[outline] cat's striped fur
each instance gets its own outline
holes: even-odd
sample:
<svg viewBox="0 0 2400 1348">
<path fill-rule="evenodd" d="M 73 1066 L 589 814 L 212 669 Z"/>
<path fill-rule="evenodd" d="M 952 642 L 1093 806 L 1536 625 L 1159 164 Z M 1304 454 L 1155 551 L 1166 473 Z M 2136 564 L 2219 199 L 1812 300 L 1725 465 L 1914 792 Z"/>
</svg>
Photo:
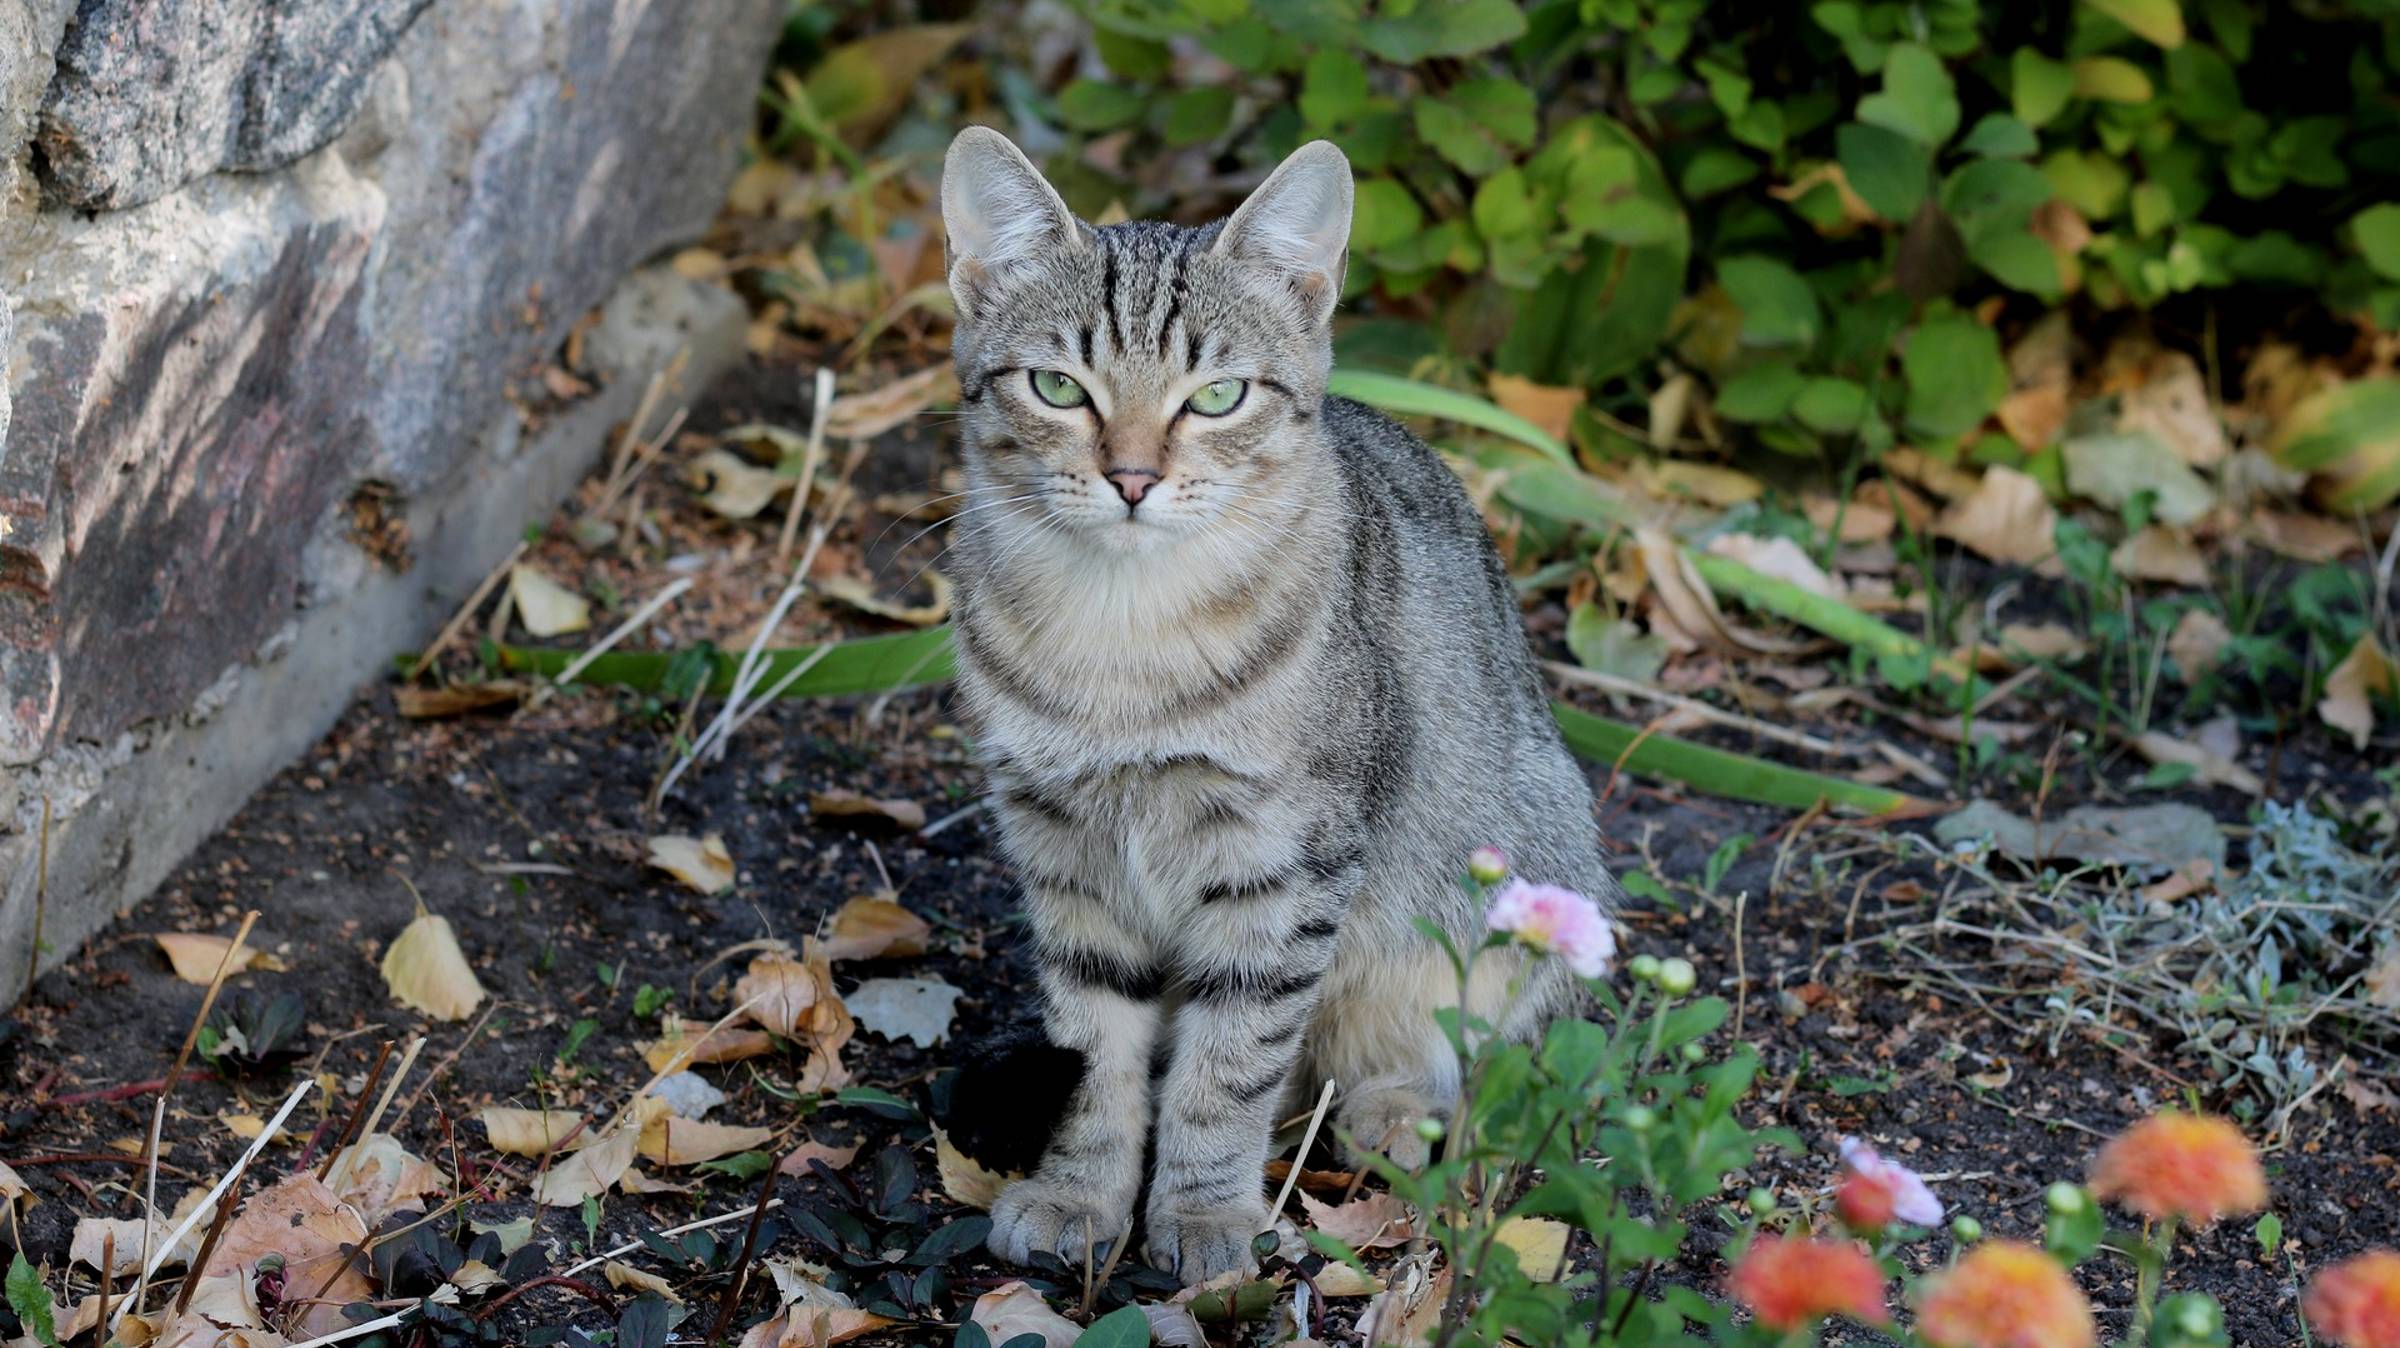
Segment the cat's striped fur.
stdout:
<svg viewBox="0 0 2400 1348">
<path fill-rule="evenodd" d="M 993 787 L 1002 842 L 1025 882 L 1050 1038 L 1084 1055 L 1085 1074 L 1035 1175 L 1009 1188 L 994 1209 L 993 1251 L 1015 1261 L 1038 1249 L 1072 1257 L 1129 1229 L 1154 1124 L 1155 1148 L 1144 1223 L 1150 1259 L 1194 1282 L 1250 1263 L 1252 1237 L 1267 1224 L 1261 1176 L 1274 1121 L 1328 1076 L 1340 1084 L 1336 1121 L 1359 1144 L 1422 1160 L 1417 1120 L 1446 1111 L 1456 1074 L 1431 1010 L 1458 998 L 1450 966 L 1411 924 L 1428 917 L 1466 943 L 1480 934 L 1458 880 L 1472 847 L 1500 845 L 1523 875 L 1609 898 L 1586 781 L 1560 744 L 1500 562 L 1463 487 L 1427 446 L 1369 409 L 1324 394 L 1352 200 L 1347 161 L 1324 142 L 1301 149 L 1227 222 L 1195 230 L 1142 222 L 1095 229 L 1076 221 L 1024 157 L 999 134 L 974 128 L 951 146 L 944 183 L 969 493 L 955 528 L 961 702 Z M 1557 963 L 1486 959 L 1475 1008 L 1525 1036 L 1573 1003 L 1573 984 Z M 1194 391 L 1225 378 L 1247 381 L 1241 404 L 1222 416 L 1192 412 Z M 1089 401 L 1061 408 L 1040 395 L 1032 371 L 1070 376 Z"/>
</svg>

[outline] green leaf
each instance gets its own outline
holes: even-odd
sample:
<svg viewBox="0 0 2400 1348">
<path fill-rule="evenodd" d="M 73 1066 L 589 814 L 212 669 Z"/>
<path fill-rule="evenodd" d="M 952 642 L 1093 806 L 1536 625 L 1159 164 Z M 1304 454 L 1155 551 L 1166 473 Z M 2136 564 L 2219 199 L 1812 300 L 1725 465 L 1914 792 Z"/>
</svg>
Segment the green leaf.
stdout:
<svg viewBox="0 0 2400 1348">
<path fill-rule="evenodd" d="M 1683 168 L 1679 187 L 1685 197 L 1696 200 L 1710 196 L 1751 180 L 1758 172 L 1758 162 L 1739 151 L 1719 146 L 1708 146 L 1699 150 Z"/>
<path fill-rule="evenodd" d="M 2094 56 L 2077 60 L 2071 68 L 2075 94 L 2088 99 L 2134 105 L 2148 103 L 2156 94 L 2148 72 L 2126 60 L 2111 56 Z"/>
<path fill-rule="evenodd" d="M 1962 152 L 1985 157 L 2023 158 L 2033 155 L 2039 148 L 2038 139 L 2030 126 L 2013 116 L 1996 112 L 1982 116 L 1958 146 Z"/>
<path fill-rule="evenodd" d="M 2047 157 L 2040 167 L 2054 191 L 2088 219 L 2097 222 L 2111 218 L 2117 213 L 2130 186 L 2130 174 L 2121 162 L 2101 154 L 2062 149 Z"/>
<path fill-rule="evenodd" d="M 1403 14 L 1397 6 L 1387 6 L 1383 14 L 1364 23 L 1358 39 L 1372 54 L 1395 64 L 1412 65 L 1434 56 L 1464 57 L 1482 52 L 1521 37 L 1527 28 L 1524 14 L 1514 0 L 1420 0 Z"/>
<path fill-rule="evenodd" d="M 846 696 L 946 682 L 954 671 L 945 627 L 901 634 L 863 638 L 833 644 L 820 659 L 817 647 L 771 652 L 766 659 L 761 689 L 775 684 L 805 659 L 816 661 L 782 693 L 787 698 Z M 676 653 L 611 651 L 594 659 L 577 677 L 580 683 L 627 687 L 654 693 L 665 680 Z M 572 649 L 532 648 L 501 645 L 495 651 L 503 672 L 554 676 L 582 654 Z M 720 697 L 731 690 L 741 659 L 739 652 L 718 652 L 710 663 L 708 690 Z"/>
<path fill-rule="evenodd" d="M 1904 224 L 1913 218 L 1930 186 L 1930 157 L 1924 146 L 1886 127 L 1850 122 L 1836 129 L 1837 157 L 1849 186 L 1884 220 Z"/>
<path fill-rule="evenodd" d="M 1982 422 L 2007 394 L 2009 382 L 1997 335 L 1988 327 L 1967 314 L 1952 312 L 1929 317 L 1910 335 L 1902 362 L 1907 391 L 1906 415 L 1910 428 L 1924 435 L 1948 440 L 1964 434 Z"/>
<path fill-rule="evenodd" d="M 1391 179 L 1378 177 L 1361 180 L 1355 185 L 1352 224 L 1351 247 L 1358 252 L 1367 253 L 1402 242 L 1416 234 L 1423 226 L 1423 212 L 1416 200 L 1401 184 Z"/>
<path fill-rule="evenodd" d="M 2186 29 L 2178 0 L 2082 0 L 2086 6 L 2105 15 L 2159 47 L 2171 49 L 2181 46 L 2186 39 Z"/>
<path fill-rule="evenodd" d="M 53 1301 L 37 1270 L 26 1261 L 22 1251 L 14 1251 L 5 1279 L 5 1299 L 23 1326 L 36 1341 L 51 1348 L 60 1348 L 55 1326 Z"/>
<path fill-rule="evenodd" d="M 1199 144 L 1221 137 L 1229 126 L 1235 103 L 1234 89 L 1225 85 L 1211 85 L 1182 90 L 1167 101 L 1162 135 L 1168 144 L 1178 146 Z"/>
<path fill-rule="evenodd" d="M 1641 775 L 1681 782 L 1711 795 L 1798 810 L 1811 809 L 1822 803 L 1868 815 L 1907 817 L 1929 809 L 1923 801 L 1899 792 L 1790 768 L 1770 761 L 1701 746 L 1586 713 L 1563 704 L 1554 704 L 1553 712 L 1569 749 L 1585 759 Z"/>
<path fill-rule="evenodd" d="M 1644 683 L 1652 681 L 1663 666 L 1668 651 L 1663 639 L 1643 633 L 1638 625 L 1627 619 L 1606 617 L 1596 605 L 1587 601 L 1576 606 L 1569 616 L 1565 637 L 1569 651 L 1584 668 Z"/>
<path fill-rule="evenodd" d="M 1060 121 L 1072 129 L 1089 132 L 1113 130 L 1132 123 L 1140 116 L 1145 106 L 1145 99 L 1139 91 L 1086 78 L 1078 78 L 1060 91 L 1056 103 Z"/>
<path fill-rule="evenodd" d="M 2166 62 L 2169 105 L 2180 119 L 2201 126 L 2231 122 L 2244 111 L 2237 72 L 2218 51 L 2201 43 L 2190 43 L 2168 53 Z"/>
<path fill-rule="evenodd" d="M 1531 145 L 1537 132 L 1535 98 L 1529 89 L 1511 80 L 1477 80 L 1460 85 L 1442 99 L 1417 99 L 1413 109 L 1418 136 L 1454 165 L 1474 177 L 1490 175 L 1513 163 L 1515 151 Z"/>
<path fill-rule="evenodd" d="M 1304 70 L 1298 105 L 1302 117 L 1311 127 L 1330 131 L 1358 115 L 1365 107 L 1370 93 L 1366 67 L 1354 56 L 1336 48 L 1326 47 L 1312 54 Z"/>
<path fill-rule="evenodd" d="M 1741 333 L 1744 343 L 1760 346 L 1812 345 L 1820 330 L 1821 317 L 1816 297 L 1804 278 L 1785 263 L 1761 254 L 1745 254 L 1724 259 L 1718 266 L 1719 280 L 1743 316 Z"/>
<path fill-rule="evenodd" d="M 2015 116 L 2028 125 L 2039 129 L 2064 110 L 2074 91 L 2074 76 L 2069 67 L 2028 46 L 2013 52 L 2011 63 L 2011 99 Z"/>
<path fill-rule="evenodd" d="M 2273 441 L 2272 452 L 2289 467 L 2324 474 L 2316 489 L 2321 502 L 2344 512 L 2375 510 L 2400 495 L 2400 377 L 2382 376 L 2342 384 L 2307 397 L 2286 416 Z"/>
<path fill-rule="evenodd" d="M 1349 398 L 1395 415 L 1432 417 L 1457 422 L 1508 437 L 1539 452 L 1570 470 L 1575 463 L 1568 448 L 1528 420 L 1474 395 L 1371 370 L 1339 369 L 1327 381 L 1327 394 Z"/>
<path fill-rule="evenodd" d="M 2253 1235 L 2259 1247 L 2262 1259 L 2271 1260 L 2275 1258 L 2281 1246 L 2283 1234 L 2283 1226 L 2280 1218 L 2275 1212 L 2268 1212 L 2260 1217 L 2254 1227 Z"/>
<path fill-rule="evenodd" d="M 2369 207 L 2353 217 L 2350 225 L 2352 236 L 2372 269 L 2379 275 L 2390 280 L 2400 280 L 2400 204 L 2386 202 Z"/>
<path fill-rule="evenodd" d="M 1857 429 L 1868 407 L 1867 389 L 1856 381 L 1834 377 L 1817 377 L 1807 381 L 1792 404 L 1792 414 L 1803 424 L 1813 429 L 1830 434 L 1842 434 Z"/>
<path fill-rule="evenodd" d="M 1477 229 L 1488 239 L 1503 239 L 1535 232 L 1542 223 L 1542 212 L 1522 171 L 1510 167 L 1487 178 L 1477 187 L 1469 213 Z"/>
<path fill-rule="evenodd" d="M 1092 32 L 1095 49 L 1110 71 L 1130 81 L 1153 82 L 1167 77 L 1172 67 L 1172 53 L 1163 41 L 1122 32 L 1106 27 L 1095 27 Z"/>
<path fill-rule="evenodd" d="M 1787 360 L 1771 360 L 1750 367 L 1737 374 L 1719 389 L 1714 405 L 1719 415 L 1736 422 L 1755 423 L 1777 420 L 1788 412 L 1806 384 L 1806 379 L 1795 365 Z"/>
<path fill-rule="evenodd" d="M 1940 56 L 1918 43 L 1895 43 L 1887 55 L 1883 71 L 1883 92 L 1862 97 L 1856 111 L 1859 121 L 1886 127 L 1926 146 L 1939 148 L 1957 131 L 1961 116 L 1955 85 Z"/>
</svg>

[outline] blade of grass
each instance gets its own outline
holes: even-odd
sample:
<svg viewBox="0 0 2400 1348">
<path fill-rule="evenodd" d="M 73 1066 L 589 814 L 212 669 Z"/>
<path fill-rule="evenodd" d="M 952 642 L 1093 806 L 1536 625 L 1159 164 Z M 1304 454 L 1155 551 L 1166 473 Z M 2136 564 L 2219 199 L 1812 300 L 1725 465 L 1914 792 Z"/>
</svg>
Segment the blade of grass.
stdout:
<svg viewBox="0 0 2400 1348">
<path fill-rule="evenodd" d="M 1689 554 L 1702 577 L 1719 596 L 1731 596 L 1749 607 L 1779 616 L 1872 655 L 1887 680 L 1901 687 L 1935 673 L 1968 686 L 1970 700 L 1979 700 L 1989 687 L 1952 656 L 1933 654 L 1920 639 L 1844 603 L 1758 571 L 1726 557 L 1693 552 Z"/>
<path fill-rule="evenodd" d="M 1574 460 L 1566 446 L 1530 421 L 1474 395 L 1377 371 L 1352 369 L 1335 371 L 1328 380 L 1328 394 L 1349 398 L 1392 414 L 1449 420 L 1508 437 L 1539 452 L 1563 466 L 1573 468 Z"/>
<path fill-rule="evenodd" d="M 1799 770 L 1769 761 L 1657 735 L 1644 736 L 1638 727 L 1596 716 L 1562 704 L 1554 704 L 1553 712 L 1569 748 L 1581 757 L 1643 775 L 1670 779 L 1727 798 L 1802 810 L 1824 804 L 1882 818 L 1907 818 L 1934 812 L 1939 806 L 1901 792 Z"/>
<path fill-rule="evenodd" d="M 785 698 L 857 695 L 948 681 L 953 671 L 946 626 L 915 632 L 863 638 L 831 644 L 822 658 L 783 692 Z M 578 681 L 654 692 L 662 685 L 675 655 L 667 652 L 612 652 L 590 662 L 581 672 Z M 580 656 L 573 650 L 502 646 L 496 654 L 507 672 L 552 675 Z M 810 647 L 766 652 L 764 682 L 773 682 L 816 654 L 820 648 Z M 717 654 L 710 672 L 708 692 L 720 696 L 732 690 L 740 652 Z"/>
</svg>

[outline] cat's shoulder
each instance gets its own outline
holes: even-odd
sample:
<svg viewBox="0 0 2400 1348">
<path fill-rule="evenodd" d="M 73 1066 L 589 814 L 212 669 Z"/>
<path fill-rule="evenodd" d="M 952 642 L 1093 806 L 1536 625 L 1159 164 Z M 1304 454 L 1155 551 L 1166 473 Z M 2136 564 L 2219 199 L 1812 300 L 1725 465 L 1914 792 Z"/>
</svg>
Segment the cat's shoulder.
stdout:
<svg viewBox="0 0 2400 1348">
<path fill-rule="evenodd" d="M 1326 439 L 1350 476 L 1365 490 L 1394 498 L 1417 514 L 1451 518 L 1467 500 L 1463 487 L 1437 452 L 1407 428 L 1364 403 L 1328 394 L 1320 412 Z"/>
</svg>

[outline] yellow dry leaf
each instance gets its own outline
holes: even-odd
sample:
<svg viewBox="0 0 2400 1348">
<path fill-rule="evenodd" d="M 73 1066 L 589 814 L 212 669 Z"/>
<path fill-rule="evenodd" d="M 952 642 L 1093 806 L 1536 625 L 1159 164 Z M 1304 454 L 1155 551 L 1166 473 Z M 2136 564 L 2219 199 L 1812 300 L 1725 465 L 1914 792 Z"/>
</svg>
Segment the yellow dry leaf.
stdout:
<svg viewBox="0 0 2400 1348">
<path fill-rule="evenodd" d="M 1722 615 L 1711 589 L 1673 536 L 1658 528 L 1643 527 L 1635 529 L 1635 540 L 1653 591 L 1672 627 L 1695 643 L 1705 643 L 1721 651 L 1735 653 L 1791 654 L 1803 649 L 1805 644 L 1773 638 L 1733 624 Z M 1653 614 L 1653 628 L 1657 628 L 1659 614 Z"/>
<path fill-rule="evenodd" d="M 547 638 L 585 630 L 589 624 L 589 604 L 581 596 L 529 566 L 519 564 L 510 568 L 509 589 L 518 617 L 530 634 L 538 638 Z"/>
<path fill-rule="evenodd" d="M 681 1118 L 668 1113 L 647 1122 L 641 1130 L 638 1151 L 643 1157 L 661 1165 L 680 1166 L 697 1164 L 764 1147 L 775 1135 L 771 1128 L 730 1125 Z"/>
<path fill-rule="evenodd" d="M 168 957 L 179 980 L 199 986 L 207 986 L 213 981 L 220 962 L 225 960 L 228 977 L 254 968 L 266 971 L 283 971 L 287 966 L 271 955 L 245 945 L 234 951 L 230 960 L 226 960 L 226 954 L 233 944 L 230 938 L 198 933 L 154 933 L 153 938 Z"/>
<path fill-rule="evenodd" d="M 937 1126 L 933 1130 L 936 1143 L 937 1171 L 943 1192 L 954 1202 L 979 1210 L 988 1210 L 1006 1185 L 1023 1176 L 1012 1172 L 1005 1174 L 991 1170 L 959 1150 L 949 1139 L 945 1132 Z"/>
<path fill-rule="evenodd" d="M 1981 484 L 1981 479 L 1949 462 L 1930 456 L 1914 448 L 1900 447 L 1888 452 L 1883 459 L 1884 469 L 1946 500 L 1953 500 L 1973 494 Z"/>
<path fill-rule="evenodd" d="M 748 1015 L 761 1027 L 784 1038 L 811 1042 L 838 1028 L 840 1000 L 833 988 L 829 964 L 821 955 L 812 953 L 805 961 L 771 953 L 754 958 L 732 992 L 735 1003 L 749 1006 Z"/>
<path fill-rule="evenodd" d="M 890 1319 L 853 1307 L 840 1307 L 802 1302 L 748 1330 L 740 1342 L 740 1348 L 822 1348 L 850 1340 L 894 1323 Z"/>
<path fill-rule="evenodd" d="M 1446 1266 L 1429 1273 L 1417 1268 L 1406 1270 L 1407 1276 L 1396 1278 L 1385 1291 L 1376 1295 L 1358 1321 L 1357 1332 L 1363 1340 L 1380 1348 L 1419 1348 L 1429 1342 L 1449 1298 L 1452 1271 Z"/>
<path fill-rule="evenodd" d="M 780 476 L 771 469 L 756 466 L 724 448 L 712 448 L 691 461 L 685 471 L 686 480 L 702 492 L 702 504 L 720 517 L 737 521 L 756 517 L 797 481 Z"/>
<path fill-rule="evenodd" d="M 554 1162 L 541 1175 L 534 1188 L 534 1199 L 541 1205 L 555 1207 L 576 1207 L 587 1199 L 607 1192 L 630 1168 L 636 1156 L 639 1139 L 639 1127 L 622 1122 L 605 1135 Z"/>
<path fill-rule="evenodd" d="M 654 1293 L 677 1305 L 685 1303 L 665 1278 L 611 1258 L 603 1263 L 603 1273 L 610 1286 L 622 1290 Z"/>
<path fill-rule="evenodd" d="M 2264 782 L 2239 764 L 2203 747 L 2158 731 L 2150 731 L 2136 737 L 2133 743 L 2138 751 L 2153 764 L 2190 766 L 2197 781 L 2210 785 L 2222 785 L 2254 795 L 2264 794 Z"/>
<path fill-rule="evenodd" d="M 219 1113 L 218 1118 L 234 1136 L 246 1141 L 256 1140 L 264 1133 L 266 1121 L 259 1115 L 244 1111 Z M 290 1128 L 285 1127 L 278 1130 L 271 1142 L 275 1145 L 294 1145 L 303 1139 Z"/>
<path fill-rule="evenodd" d="M 2225 623 L 2212 612 L 2196 608 L 2186 611 L 2169 635 L 2166 648 L 2182 681 L 2188 684 L 2198 680 L 2214 670 L 2221 660 L 2224 649 L 2231 641 L 2232 633 Z"/>
<path fill-rule="evenodd" d="M 2158 582 L 2193 588 L 2206 587 L 2211 577 L 2205 559 L 2191 537 L 2181 529 L 2155 523 L 2131 534 L 2111 552 L 2110 562 L 2117 574 L 2128 579 Z"/>
<path fill-rule="evenodd" d="M 727 847 L 720 835 L 712 833 L 698 839 L 683 835 L 660 835 L 648 839 L 648 859 L 651 865 L 669 873 L 700 894 L 713 896 L 732 888 L 736 878 L 736 869 Z"/>
<path fill-rule="evenodd" d="M 408 1151 L 393 1134 L 377 1130 L 340 1151 L 329 1174 L 341 1201 L 358 1210 L 369 1226 L 379 1226 L 385 1217 L 399 1211 L 423 1211 L 426 1199 L 448 1193 L 449 1179 L 438 1167 Z"/>
<path fill-rule="evenodd" d="M 1570 1229 L 1562 1222 L 1547 1218 L 1518 1216 L 1509 1218 L 1493 1233 L 1493 1238 L 1515 1254 L 1520 1271 L 1534 1281 L 1555 1281 L 1566 1267 L 1566 1247 Z"/>
<path fill-rule="evenodd" d="M 1845 545 L 1881 542 L 1889 538 L 1896 528 L 1897 515 L 1891 506 L 1866 500 L 1862 494 L 1845 505 L 1834 497 L 1814 493 L 1804 498 L 1804 510 L 1811 523 L 1821 531 L 1839 528 L 1838 541 Z"/>
<path fill-rule="evenodd" d="M 2212 466 L 2232 454 L 2232 444 L 2210 399 L 2201 370 L 2187 353 L 2161 350 L 2148 361 L 2143 383 L 2120 394 L 2117 429 L 2123 432 L 2148 431 L 2172 447 L 2185 463 L 2200 467 Z"/>
<path fill-rule="evenodd" d="M 1951 503 L 1936 521 L 1935 532 L 1995 561 L 2033 566 L 2047 574 L 2058 569 L 2053 538 L 2057 515 L 2038 481 L 2027 475 L 2001 465 L 1989 468 L 1973 491 Z"/>
<path fill-rule="evenodd" d="M 832 1170 L 841 1171 L 854 1161 L 861 1148 L 857 1143 L 846 1146 L 832 1146 L 811 1140 L 804 1142 L 782 1158 L 777 1168 L 783 1173 L 797 1177 L 804 1177 L 813 1173 L 811 1161 L 821 1161 Z M 936 1128 L 937 1150 L 940 1131 Z"/>
<path fill-rule="evenodd" d="M 846 787 L 810 793 L 809 804 L 812 817 L 854 819 L 884 823 L 903 830 L 912 831 L 925 827 L 926 817 L 922 806 L 904 799 L 875 799 Z"/>
<path fill-rule="evenodd" d="M 1740 470 L 1670 458 L 1654 464 L 1636 460 L 1629 472 L 1636 485 L 1653 497 L 1663 499 L 1689 499 L 1723 509 L 1758 499 L 1764 492 L 1764 484 L 1757 478 Z"/>
<path fill-rule="evenodd" d="M 871 439 L 914 419 L 937 402 L 954 402 L 959 396 L 953 365 L 945 361 L 873 390 L 839 396 L 828 405 L 826 431 L 828 438 L 847 440 Z"/>
<path fill-rule="evenodd" d="M 2245 518 L 2246 533 L 2280 556 L 2312 564 L 2337 561 L 2356 552 L 2365 552 L 2367 544 L 2359 528 L 2350 522 L 2318 515 L 2270 510 L 2252 510 Z"/>
<path fill-rule="evenodd" d="M 403 1004 L 441 1021 L 459 1021 L 473 1012 L 486 994 L 460 948 L 448 919 L 422 910 L 385 952 L 380 970 L 391 994 Z"/>
<path fill-rule="evenodd" d="M 2382 649 L 2371 632 L 2362 634 L 2344 659 L 2329 673 L 2318 708 L 2319 717 L 2328 725 L 2349 735 L 2354 748 L 2364 750 L 2376 724 L 2375 703 L 2378 698 L 2387 698 L 2400 688 L 2400 669 Z"/>
<path fill-rule="evenodd" d="M 0 1209 L 26 1195 L 29 1191 L 21 1177 L 3 1162 L 0 1162 Z"/>
<path fill-rule="evenodd" d="M 924 577 L 932 592 L 932 598 L 924 605 L 908 605 L 882 597 L 864 580 L 846 573 L 818 580 L 816 587 L 819 594 L 872 615 L 919 627 L 936 625 L 948 619 L 954 593 L 954 584 L 938 571 L 926 570 Z"/>
<path fill-rule="evenodd" d="M 1502 408 L 1532 423 L 1554 439 L 1563 443 L 1568 440 L 1573 413 L 1587 398 L 1583 388 L 1543 385 L 1517 375 L 1495 374 L 1488 379 L 1488 390 L 1493 401 Z"/>
<path fill-rule="evenodd" d="M 1318 1293 L 1329 1299 L 1370 1295 L 1383 1291 L 1384 1284 L 1370 1274 L 1362 1272 L 1346 1263 L 1329 1262 L 1310 1279 Z"/>
<path fill-rule="evenodd" d="M 1396 1195 L 1383 1191 L 1365 1194 L 1340 1205 L 1324 1204 L 1302 1190 L 1297 1195 L 1315 1230 L 1344 1242 L 1357 1251 L 1405 1244 L 1414 1234 L 1414 1213 Z"/>
<path fill-rule="evenodd" d="M 709 1032 L 707 1024 L 671 1016 L 666 1018 L 662 1037 L 644 1047 L 644 1061 L 655 1072 L 665 1073 L 673 1066 L 731 1062 L 771 1053 L 773 1042 L 765 1031 L 730 1026 Z"/>
<path fill-rule="evenodd" d="M 887 896 L 854 896 L 835 912 L 828 925 L 826 937 L 814 948 L 830 960 L 916 957 L 925 954 L 932 929 L 926 921 Z"/>
<path fill-rule="evenodd" d="M 1844 587 L 1840 581 L 1828 574 L 1793 540 L 1778 536 L 1765 538 L 1741 533 L 1727 533 L 1711 539 L 1706 550 L 1712 555 L 1728 558 L 1763 575 L 1787 582 L 1822 597 L 1839 600 L 1844 598 Z"/>
<path fill-rule="evenodd" d="M 489 1106 L 478 1111 L 477 1117 L 485 1126 L 490 1144 L 495 1150 L 511 1155 L 538 1157 L 555 1149 L 575 1135 L 584 1118 L 578 1111 L 529 1109 Z"/>
</svg>

